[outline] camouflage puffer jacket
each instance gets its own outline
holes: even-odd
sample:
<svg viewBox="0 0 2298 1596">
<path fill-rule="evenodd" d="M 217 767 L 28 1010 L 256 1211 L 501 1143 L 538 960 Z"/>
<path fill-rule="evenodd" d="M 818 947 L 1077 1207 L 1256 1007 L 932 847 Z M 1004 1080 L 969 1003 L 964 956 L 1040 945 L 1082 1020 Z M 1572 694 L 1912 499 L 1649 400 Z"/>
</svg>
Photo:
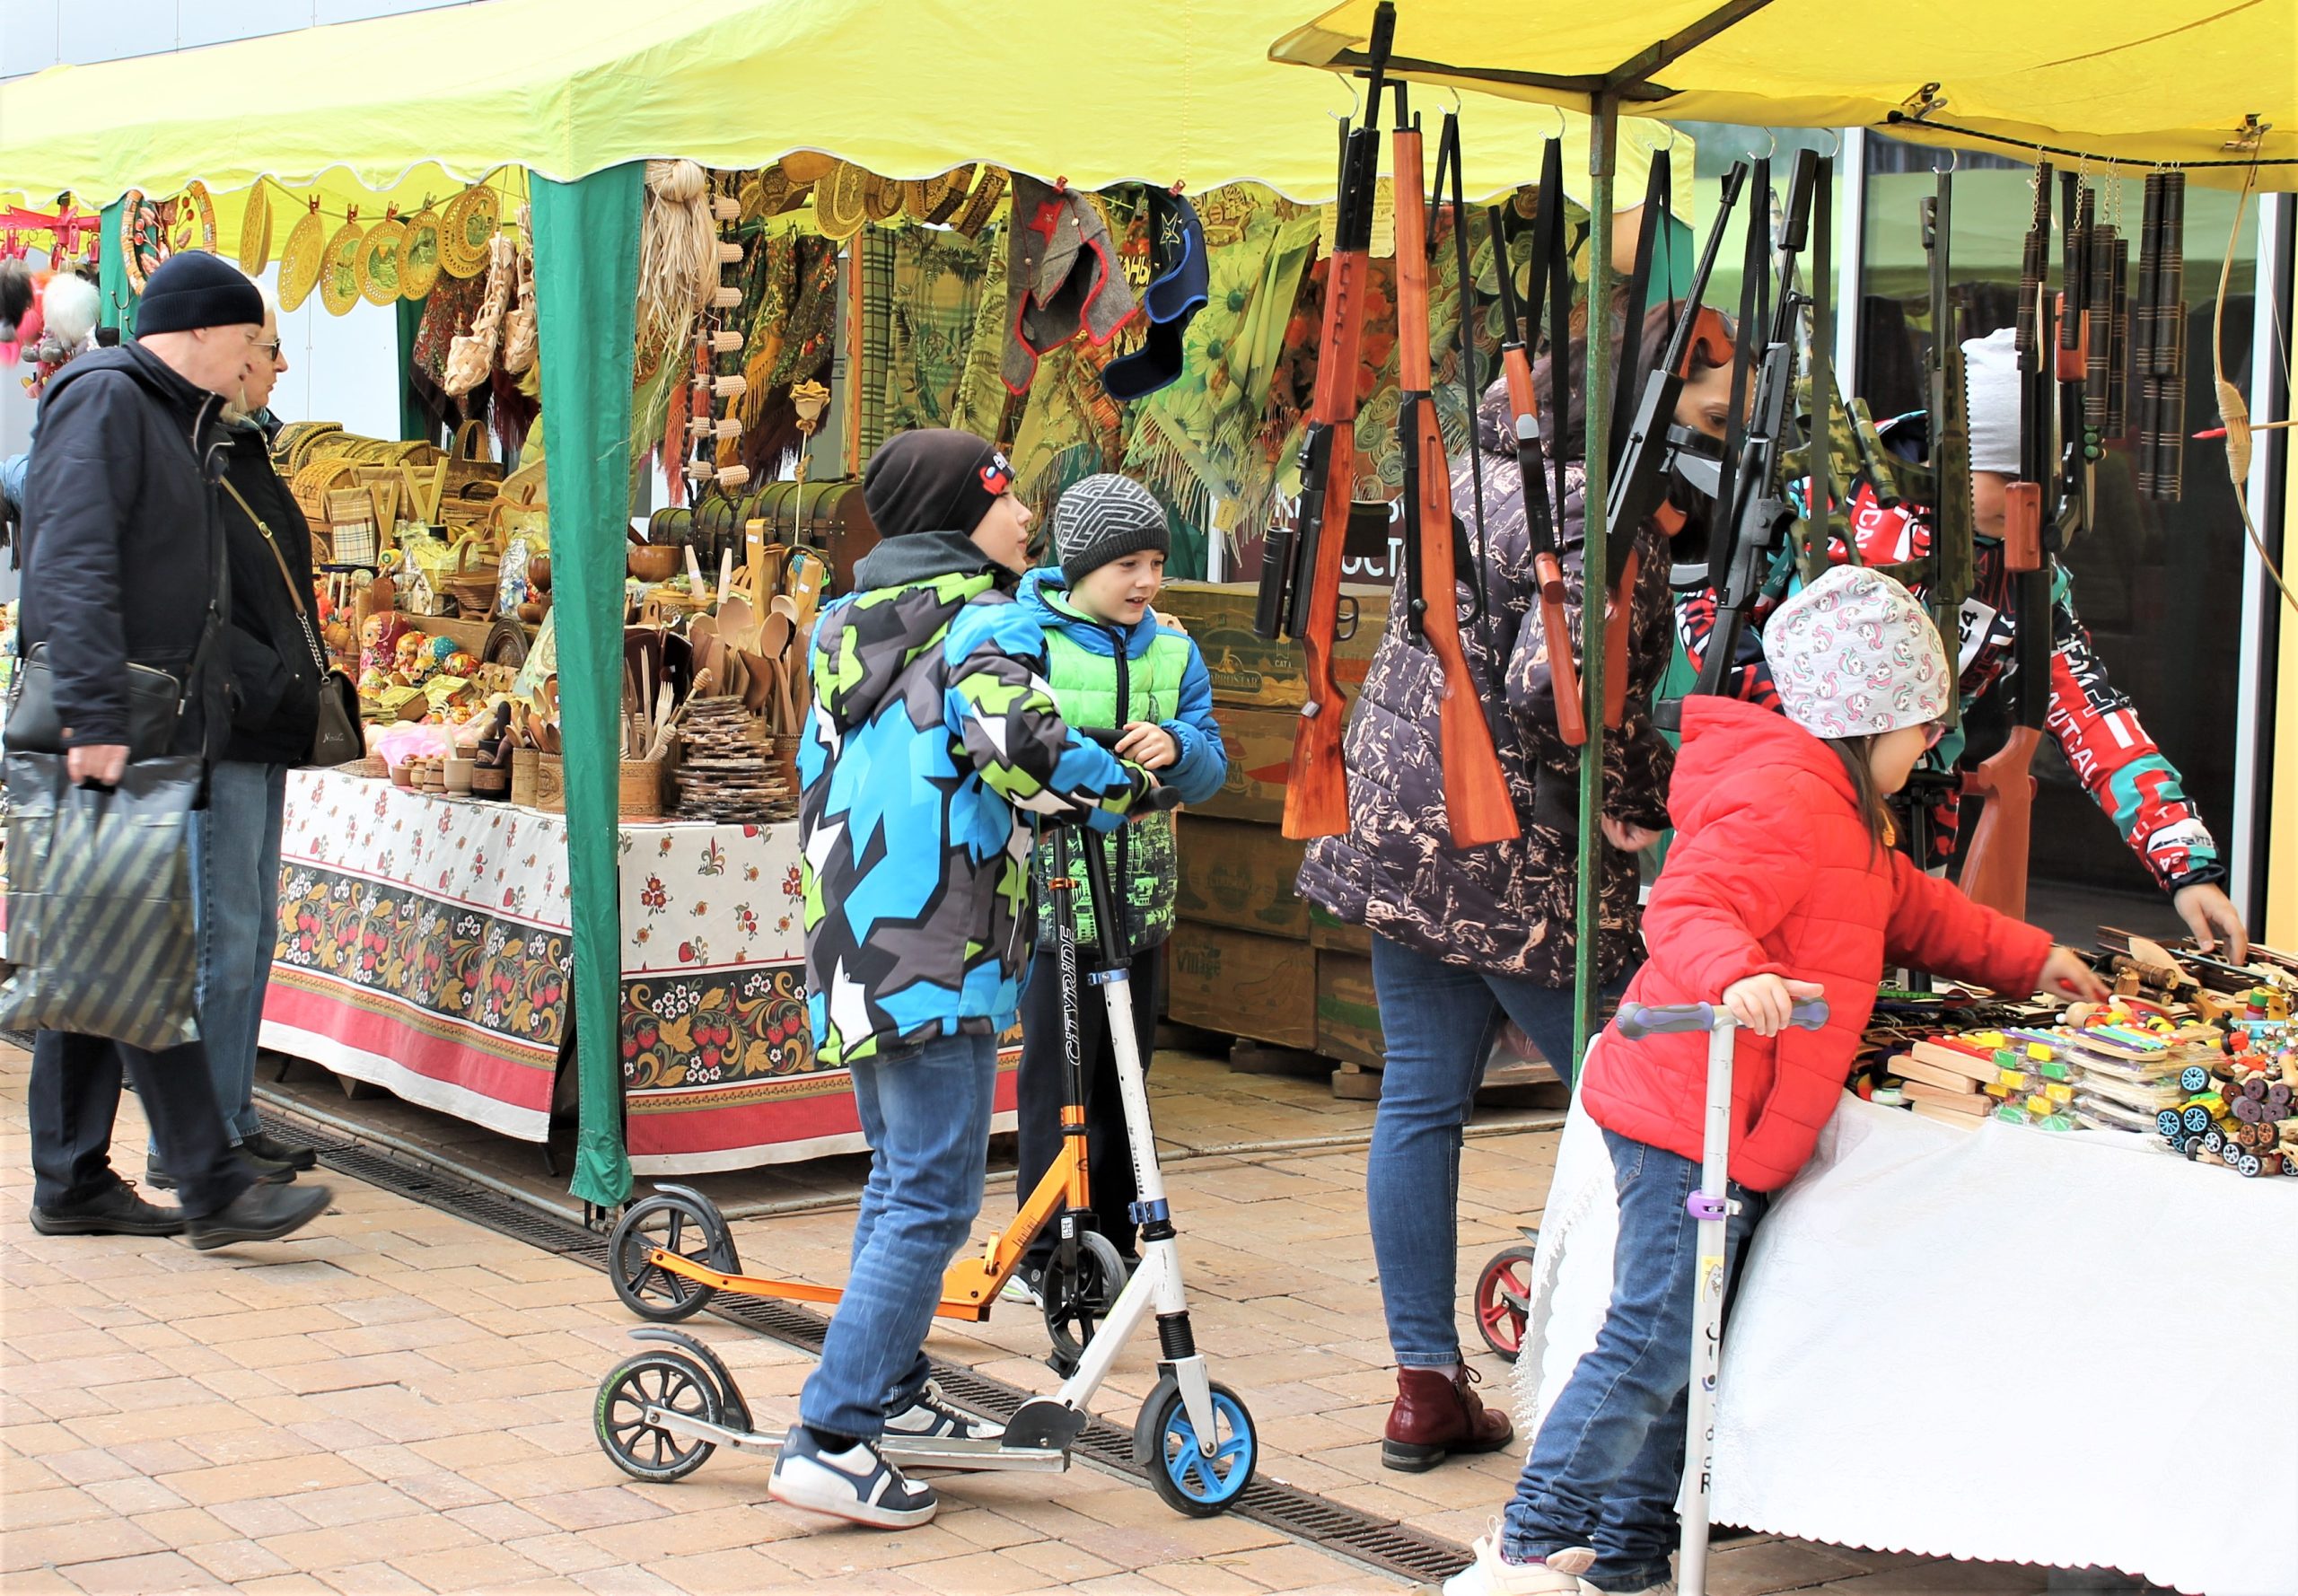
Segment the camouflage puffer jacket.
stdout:
<svg viewBox="0 0 2298 1596">
<path fill-rule="evenodd" d="M 1495 383 L 1478 409 L 1477 438 L 1483 459 L 1487 537 L 1483 556 L 1491 622 L 1461 627 L 1471 671 L 1506 707 L 1498 718 L 1499 751 L 1522 829 L 1519 838 L 1465 851 L 1451 846 L 1439 749 L 1441 666 L 1407 634 L 1401 577 L 1388 624 L 1349 721 L 1345 744 L 1352 829 L 1311 845 L 1298 890 L 1331 913 L 1443 961 L 1557 987 L 1574 978 L 1578 752 L 1559 739 L 1522 490 L 1502 387 Z M 1668 668 L 1673 645 L 1666 539 L 1649 524 L 1641 532 L 1640 575 L 1634 596 L 1625 725 L 1605 737 L 1605 811 L 1617 820 L 1657 829 L 1667 826 L 1665 798 L 1673 750 L 1651 723 L 1652 693 Z M 1613 979 L 1635 955 L 1639 881 L 1635 857 L 1604 845 L 1600 978 Z M 1575 635 L 1581 611 L 1582 473 L 1576 462 L 1567 469 L 1567 498 L 1557 539 Z M 1470 465 L 1465 454 L 1452 464 L 1452 501 L 1461 523 L 1472 525 Z"/>
</svg>

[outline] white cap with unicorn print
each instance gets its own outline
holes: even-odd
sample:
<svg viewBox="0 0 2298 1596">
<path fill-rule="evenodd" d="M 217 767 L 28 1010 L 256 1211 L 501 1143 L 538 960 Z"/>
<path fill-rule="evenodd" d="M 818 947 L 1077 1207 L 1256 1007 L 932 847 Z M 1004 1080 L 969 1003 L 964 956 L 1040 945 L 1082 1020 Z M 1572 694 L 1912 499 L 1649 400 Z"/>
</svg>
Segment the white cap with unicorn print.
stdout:
<svg viewBox="0 0 2298 1596">
<path fill-rule="evenodd" d="M 1785 715 L 1815 735 L 1829 739 L 1876 734 L 1933 723 L 1944 715 L 1957 683 L 1936 627 L 1925 609 L 1902 584 L 1871 568 L 1837 566 L 1780 606 L 1762 631 L 1763 649 Z"/>
</svg>

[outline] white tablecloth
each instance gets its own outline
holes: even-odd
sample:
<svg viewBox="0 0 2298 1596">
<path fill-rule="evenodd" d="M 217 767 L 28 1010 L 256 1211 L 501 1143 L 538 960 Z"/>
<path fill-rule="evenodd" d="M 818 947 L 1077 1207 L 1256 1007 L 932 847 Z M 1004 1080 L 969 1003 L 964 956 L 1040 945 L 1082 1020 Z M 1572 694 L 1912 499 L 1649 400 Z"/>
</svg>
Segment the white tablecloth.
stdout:
<svg viewBox="0 0 2298 1596">
<path fill-rule="evenodd" d="M 1995 1561 L 2118 1567 L 2182 1591 L 2217 1596 L 2288 1596 L 2298 1590 L 2298 1430 L 2281 1391 L 2298 1329 L 2298 1179 L 2242 1179 L 2157 1153 L 2139 1138 L 2097 1133 L 2053 1135 L 1991 1123 L 1965 1131 L 1846 1098 L 1808 1169 L 1779 1197 L 1751 1249 L 1724 1342 L 1713 1506 L 1715 1521 L 1838 1544 Z M 1533 1312 L 1517 1375 L 1526 1436 L 1536 1429 L 1540 1391 L 1556 1391 L 1593 1338 L 1609 1297 L 1615 1228 L 1610 1164 L 1597 1127 L 1575 1109 L 1564 1135 L 1535 1270 Z"/>
</svg>

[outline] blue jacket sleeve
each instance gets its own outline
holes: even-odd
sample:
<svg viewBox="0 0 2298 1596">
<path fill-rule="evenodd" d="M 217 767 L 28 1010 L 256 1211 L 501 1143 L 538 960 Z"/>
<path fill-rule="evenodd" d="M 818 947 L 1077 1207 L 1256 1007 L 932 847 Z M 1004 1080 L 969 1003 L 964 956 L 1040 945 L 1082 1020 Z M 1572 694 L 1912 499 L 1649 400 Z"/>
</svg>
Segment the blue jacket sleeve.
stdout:
<svg viewBox="0 0 2298 1596">
<path fill-rule="evenodd" d="M 1206 802 L 1219 794 L 1227 777 L 1228 761 L 1219 725 L 1214 715 L 1209 675 L 1200 651 L 1192 639 L 1175 716 L 1162 727 L 1174 737 L 1180 751 L 1177 762 L 1162 777 L 1175 790 L 1180 803 L 1191 804 Z"/>
</svg>

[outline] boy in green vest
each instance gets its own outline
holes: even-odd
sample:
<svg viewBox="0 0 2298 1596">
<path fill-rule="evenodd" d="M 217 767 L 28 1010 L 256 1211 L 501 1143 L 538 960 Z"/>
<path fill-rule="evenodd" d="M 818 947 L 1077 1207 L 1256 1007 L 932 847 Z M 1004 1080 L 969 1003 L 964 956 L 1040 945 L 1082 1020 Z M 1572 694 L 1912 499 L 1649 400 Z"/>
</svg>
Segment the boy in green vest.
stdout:
<svg viewBox="0 0 2298 1596">
<path fill-rule="evenodd" d="M 1151 610 L 1171 547 L 1166 512 L 1143 487 L 1119 475 L 1105 473 L 1085 478 L 1064 492 L 1054 513 L 1053 539 L 1059 567 L 1034 569 L 1024 577 L 1019 597 L 1046 634 L 1050 682 L 1062 719 L 1074 730 L 1119 730 L 1116 754 L 1149 770 L 1185 804 L 1209 801 L 1224 785 L 1228 759 L 1213 711 L 1208 671 L 1193 640 Z M 1162 811 L 1127 823 L 1113 815 L 1092 817 L 1084 846 L 1101 846 L 1124 901 L 1136 1043 L 1145 1065 L 1153 1050 L 1162 972 L 1162 945 L 1172 931 L 1176 890 L 1173 821 Z M 1052 915 L 1044 908 L 1042 883 L 1051 848 L 1040 843 L 1036 874 L 1040 898 L 1037 944 L 1022 1004 L 1023 1047 L 1017 1087 L 1019 1147 L 1017 1201 L 1024 1200 L 1059 1154 L 1064 1088 L 1063 995 Z M 1137 1196 L 1106 1010 L 1097 1000 L 1079 1004 L 1088 1166 L 1097 1227 L 1131 1265 L 1137 1256 L 1137 1227 L 1129 1211 Z M 1041 1271 L 1053 1242 L 1041 1237 L 1005 1291 L 1013 1299 L 1041 1302 Z M 1081 952 L 1095 935 L 1085 893 L 1076 896 Z"/>
</svg>

